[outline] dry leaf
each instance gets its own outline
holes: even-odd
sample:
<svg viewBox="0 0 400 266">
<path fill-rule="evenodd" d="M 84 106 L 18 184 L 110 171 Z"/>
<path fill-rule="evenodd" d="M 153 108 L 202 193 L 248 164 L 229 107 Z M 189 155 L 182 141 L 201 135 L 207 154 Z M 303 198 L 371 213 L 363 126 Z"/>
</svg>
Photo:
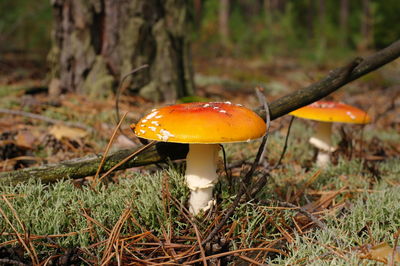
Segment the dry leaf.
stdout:
<svg viewBox="0 0 400 266">
<path fill-rule="evenodd" d="M 62 125 L 55 125 L 50 128 L 49 133 L 53 135 L 56 139 L 60 140 L 65 137 L 65 138 L 72 139 L 77 139 L 84 138 L 88 133 L 84 130 L 79 128 L 75 128 L 69 127 Z"/>
<path fill-rule="evenodd" d="M 36 141 L 36 137 L 29 131 L 24 130 L 19 132 L 18 133 L 15 138 L 15 144 L 20 147 L 27 149 L 32 149 L 34 148 L 34 144 Z"/>
<path fill-rule="evenodd" d="M 127 137 L 123 135 L 119 135 L 116 139 L 114 144 L 114 148 L 120 149 L 127 148 L 135 148 L 139 146 L 133 141 Z"/>
<path fill-rule="evenodd" d="M 318 217 L 318 215 L 314 213 L 316 212 L 323 211 L 323 210 L 327 210 L 328 208 L 339 193 L 340 194 L 345 188 L 345 187 L 341 189 L 336 191 L 332 191 L 327 193 L 322 194 L 320 198 L 303 206 L 304 209 Z M 305 214 L 298 213 L 295 217 L 296 221 L 302 225 L 306 225 L 310 222 L 309 218 L 304 215 Z"/>
<path fill-rule="evenodd" d="M 387 263 L 392 261 L 393 249 L 388 243 L 384 242 L 370 248 L 367 254 L 363 255 L 362 258 L 364 258 L 378 261 L 383 262 L 383 261 Z M 396 249 L 394 258 L 394 262 L 396 263 L 400 263 L 400 248 L 399 245 Z"/>
</svg>

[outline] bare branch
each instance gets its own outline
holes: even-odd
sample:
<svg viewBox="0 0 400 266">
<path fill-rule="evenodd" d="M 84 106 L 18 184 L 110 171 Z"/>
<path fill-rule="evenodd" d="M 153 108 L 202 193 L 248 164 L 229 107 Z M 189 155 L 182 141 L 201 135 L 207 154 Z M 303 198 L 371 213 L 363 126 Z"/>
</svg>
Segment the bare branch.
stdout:
<svg viewBox="0 0 400 266">
<path fill-rule="evenodd" d="M 27 117 L 33 119 L 39 120 L 52 124 L 64 124 L 65 126 L 72 127 L 80 128 L 88 131 L 92 133 L 96 130 L 88 126 L 81 123 L 64 121 L 51 118 L 41 115 L 23 111 L 17 110 L 12 110 L 8 109 L 0 108 L 0 113 Z"/>
<path fill-rule="evenodd" d="M 343 86 L 357 79 L 362 76 L 367 74 L 398 58 L 400 55 L 400 39 L 389 46 L 364 59 L 357 58 L 347 65 L 329 72 L 327 76 L 305 88 L 294 92 L 275 101 L 270 103 L 271 120 L 278 118 L 292 111 L 323 98 Z"/>
</svg>

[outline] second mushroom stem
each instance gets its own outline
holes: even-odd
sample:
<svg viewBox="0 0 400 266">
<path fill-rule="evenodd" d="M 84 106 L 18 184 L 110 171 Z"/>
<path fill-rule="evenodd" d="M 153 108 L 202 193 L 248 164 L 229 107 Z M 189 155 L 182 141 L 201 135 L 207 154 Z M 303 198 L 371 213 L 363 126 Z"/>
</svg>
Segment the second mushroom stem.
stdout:
<svg viewBox="0 0 400 266">
<path fill-rule="evenodd" d="M 326 167 L 330 162 L 330 153 L 334 151 L 335 151 L 335 147 L 333 146 L 331 141 L 332 123 L 328 122 L 317 122 L 315 130 L 315 135 L 310 138 L 309 142 L 318 149 L 317 161 L 316 164 L 321 167 Z"/>
</svg>

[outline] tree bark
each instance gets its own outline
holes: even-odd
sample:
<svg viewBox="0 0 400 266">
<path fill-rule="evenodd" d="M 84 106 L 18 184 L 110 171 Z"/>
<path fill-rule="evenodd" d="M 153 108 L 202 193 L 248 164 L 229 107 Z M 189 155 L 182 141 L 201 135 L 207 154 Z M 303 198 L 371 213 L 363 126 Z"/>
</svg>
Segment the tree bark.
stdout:
<svg viewBox="0 0 400 266">
<path fill-rule="evenodd" d="M 326 9 L 326 1 L 324 0 L 319 0 L 318 3 L 318 17 L 319 23 L 321 23 L 325 24 L 326 22 L 326 18 L 327 14 Z"/>
<path fill-rule="evenodd" d="M 156 100 L 164 100 L 172 103 L 176 98 L 193 94 L 194 89 L 189 44 L 187 36 L 188 6 L 190 2 L 183 0 L 85 0 L 52 0 L 54 17 L 53 40 L 53 46 L 49 56 L 52 72 L 52 79 L 59 80 L 60 91 L 71 91 L 81 93 L 95 97 L 110 94 L 122 77 L 133 69 L 144 64 L 148 64 L 149 68 L 137 73 L 129 81 L 128 87 L 131 92 L 140 92 L 143 96 Z"/>
<path fill-rule="evenodd" d="M 341 0 L 340 3 L 340 7 L 339 20 L 341 37 L 340 41 L 342 48 L 343 48 L 347 47 L 348 43 L 348 30 L 349 6 L 349 0 Z"/>
<path fill-rule="evenodd" d="M 301 89 L 283 97 L 269 104 L 270 119 L 273 120 L 299 108 L 321 99 L 350 82 L 396 59 L 400 56 L 400 39 L 388 47 L 364 59 L 357 58 L 346 66 L 330 71 L 327 76 L 305 88 Z M 0 182 L 7 182 L 16 183 L 26 181 L 30 178 L 40 179 L 44 182 L 53 182 L 60 179 L 67 178 L 75 179 L 87 176 L 95 175 L 98 166 L 101 160 L 101 156 L 90 156 L 56 164 L 30 168 L 9 172 L 0 173 Z M 187 145 L 183 144 L 167 143 L 157 143 L 157 145 L 153 146 L 135 157 L 121 166 L 120 169 L 157 163 L 168 160 L 185 159 L 188 150 Z M 103 167 L 101 172 L 105 172 L 136 150 L 123 150 L 108 156 Z M 256 110 L 257 113 L 264 119 L 266 114 Z"/>
<path fill-rule="evenodd" d="M 361 42 L 358 45 L 358 49 L 362 51 L 367 49 L 371 46 L 372 38 L 373 40 L 372 33 L 372 25 L 373 25 L 370 5 L 370 1 L 368 0 L 362 0 L 362 11 L 361 24 L 360 31 L 362 38 Z"/>
<path fill-rule="evenodd" d="M 229 16 L 230 4 L 230 0 L 220 0 L 219 9 L 219 32 L 222 44 L 225 46 L 229 45 L 230 38 L 229 27 Z"/>
<path fill-rule="evenodd" d="M 194 8 L 193 6 L 194 12 L 194 17 L 196 26 L 199 26 L 201 22 L 202 12 L 203 14 L 203 9 L 202 0 L 194 0 Z"/>
<path fill-rule="evenodd" d="M 306 11 L 307 14 L 306 19 L 307 31 L 309 40 L 310 38 L 311 40 L 314 36 L 315 31 L 314 30 L 315 9 L 315 5 L 314 1 L 310 1 L 312 2 L 308 2 L 308 7 Z"/>
</svg>

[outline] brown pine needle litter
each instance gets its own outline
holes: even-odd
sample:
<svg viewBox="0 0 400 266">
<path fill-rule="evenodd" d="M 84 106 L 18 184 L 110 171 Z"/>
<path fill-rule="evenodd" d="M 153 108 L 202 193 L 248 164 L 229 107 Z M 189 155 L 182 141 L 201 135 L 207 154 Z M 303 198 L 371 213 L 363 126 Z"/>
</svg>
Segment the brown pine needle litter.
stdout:
<svg viewBox="0 0 400 266">
<path fill-rule="evenodd" d="M 97 175 L 95 189 L 81 181 L 82 185 L 69 181 L 62 181 L 52 184 L 42 184 L 33 180 L 17 186 L 0 185 L 0 263 L 16 263 L 34 265 L 183 265 L 241 264 L 262 265 L 330 264 L 348 265 L 373 264 L 379 262 L 395 265 L 399 256 L 400 200 L 400 144 L 400 134 L 393 119 L 381 120 L 394 128 L 383 135 L 372 126 L 364 131 L 361 146 L 358 132 L 354 134 L 352 150 L 340 149 L 334 156 L 336 161 L 324 171 L 314 167 L 307 140 L 313 130 L 298 119 L 291 125 L 291 137 L 285 139 L 290 118 L 277 125 L 272 122 L 268 145 L 248 179 L 243 179 L 252 167 L 260 142 L 225 145 L 226 158 L 225 169 L 219 169 L 221 176 L 232 175 L 231 180 L 223 179 L 217 186 L 217 206 L 200 217 L 192 217 L 187 210 L 188 191 L 184 186 L 183 171 L 185 162 L 179 161 L 169 162 L 115 173 L 112 179 Z M 100 148 L 107 154 L 111 145 L 116 144 L 117 128 L 110 127 L 109 137 L 113 134 L 106 149 Z M 80 149 L 72 141 L 65 141 L 58 143 L 75 153 Z M 18 159 L 41 158 L 35 154 L 28 157 L 21 156 L 8 161 L 14 163 Z M 107 135 L 102 146 L 107 146 Z M 280 155 L 285 146 L 285 156 Z M 5 140 L 2 145 L 11 144 Z M 241 180 L 251 180 L 242 184 Z"/>
<path fill-rule="evenodd" d="M 296 181 L 291 173 L 282 175 L 283 168 L 271 170 L 272 180 L 251 199 L 241 199 L 232 215 L 206 244 L 200 245 L 223 219 L 234 200 L 234 194 L 226 194 L 217 206 L 203 217 L 192 217 L 185 206 L 188 192 L 180 186 L 184 181 L 178 166 L 170 165 L 171 169 L 146 175 L 140 173 L 128 174 L 126 179 L 121 178 L 118 184 L 97 185 L 97 192 L 87 188 L 77 189 L 69 182 L 52 185 L 46 188 L 46 193 L 54 191 L 54 195 L 39 199 L 37 204 L 32 199 L 42 185 L 31 183 L 29 189 L 22 186 L 4 190 L 1 195 L 0 214 L 5 223 L 0 230 L 0 250 L 14 246 L 22 247 L 27 256 L 23 262 L 39 265 L 52 262 L 61 265 L 63 260 L 69 263 L 83 262 L 92 265 L 161 265 L 235 263 L 261 265 L 271 262 L 279 264 L 303 264 L 340 261 L 350 264 L 364 260 L 391 262 L 390 257 L 397 258 L 398 242 L 398 225 L 400 208 L 397 203 L 400 199 L 398 187 L 382 179 L 381 184 L 372 186 L 368 175 L 358 173 L 353 161 L 324 172 L 314 171 L 300 174 L 305 177 Z M 75 214 L 66 219 L 70 225 L 75 223 L 80 226 L 64 226 L 59 233 L 39 234 L 34 225 L 47 218 L 44 214 L 36 220 L 32 215 L 29 221 L 24 214 L 39 210 L 55 209 L 57 202 L 52 200 L 67 197 L 62 206 L 63 215 Z M 66 239 L 81 239 L 85 239 L 86 246 L 63 244 Z M 260 166 L 255 169 L 254 178 L 261 178 L 267 170 Z M 382 238 L 387 244 L 384 249 L 377 245 Z M 398 169 L 396 164 L 388 164 L 384 169 Z M 29 202 L 32 209 L 24 209 L 22 202 Z M 227 191 L 228 182 L 223 181 L 220 188 Z M 339 169 L 344 179 L 334 179 Z M 388 254 L 388 258 L 375 255 L 382 251 Z M 388 175 L 387 179 L 396 180 L 398 174 Z M 156 198 L 159 206 L 151 205 Z M 386 226 L 384 231 L 380 226 Z"/>
<path fill-rule="evenodd" d="M 145 222 L 139 214 L 141 194 L 132 190 L 133 185 L 128 185 L 127 192 L 117 191 L 131 196 L 121 202 L 126 208 L 117 210 L 118 216 L 113 223 L 101 219 L 94 212 L 94 206 L 101 204 L 88 205 L 88 199 L 80 196 L 76 204 L 84 225 L 80 230 L 68 231 L 59 234 L 39 235 L 28 231 L 29 222 L 21 217 L 22 209 L 12 206 L 22 200 L 29 200 L 31 192 L 27 191 L 9 190 L 1 196 L 2 205 L 0 213 L 6 224 L 6 229 L 0 231 L 2 237 L 9 239 L 0 243 L 0 249 L 14 245 L 22 245 L 32 265 L 73 259 L 95 265 L 148 265 L 207 264 L 233 262 L 262 265 L 271 260 L 275 260 L 279 262 L 288 261 L 292 264 L 318 263 L 322 261 L 333 261 L 338 259 L 350 264 L 358 260 L 392 261 L 388 258 L 382 259 L 374 255 L 377 251 L 368 247 L 368 242 L 375 243 L 376 239 L 381 239 L 376 233 L 375 225 L 370 225 L 369 235 L 364 235 L 358 226 L 352 232 L 365 243 L 366 249 L 349 249 L 346 238 L 334 236 L 343 235 L 335 224 L 343 216 L 351 229 L 353 225 L 351 221 L 367 211 L 375 221 L 384 218 L 385 222 L 396 221 L 397 210 L 398 190 L 388 190 L 384 187 L 362 187 L 347 182 L 345 187 L 309 184 L 309 189 L 293 189 L 289 199 L 293 202 L 285 202 L 278 199 L 242 201 L 230 220 L 225 223 L 207 245 L 199 245 L 222 220 L 224 213 L 222 205 L 218 205 L 216 209 L 207 214 L 207 218 L 191 217 L 185 207 L 182 196 L 187 192 L 183 190 L 177 194 L 175 177 L 176 173 L 172 171 L 160 174 L 158 179 L 163 188 L 160 192 L 149 191 L 150 195 L 159 195 L 162 203 L 158 210 L 157 225 L 163 230 L 157 233 L 154 226 Z M 70 249 L 60 244 L 60 240 L 76 236 L 88 238 L 90 245 L 76 249 Z M 380 201 L 390 199 L 390 203 L 385 203 L 392 211 L 382 216 L 372 213 L 380 209 L 367 207 Z M 292 255 L 305 251 L 302 242 L 307 243 L 310 249 L 322 249 L 322 252 L 307 256 Z M 100 186 L 98 191 L 87 190 L 101 197 L 111 197 L 115 192 L 107 192 Z M 395 243 L 389 242 L 391 256 L 395 258 L 398 235 L 394 235 Z M 352 200 L 356 204 L 358 195 L 362 195 L 359 207 L 351 207 L 352 212 L 346 212 L 349 208 L 348 201 Z M 279 195 L 287 186 L 276 183 L 271 186 Z M 43 256 L 43 247 L 54 251 L 47 256 Z M 325 182 L 325 174 L 321 173 L 319 179 L 313 182 Z M 309 202 L 297 201 L 306 195 Z M 228 206 L 232 203 L 232 199 L 224 198 Z M 148 181 L 154 182 L 154 176 L 149 176 Z M 132 181 L 139 182 L 137 175 Z M 283 179 L 278 181 L 287 184 Z"/>
<path fill-rule="evenodd" d="M 18 215 L 13 207 L 5 196 L 2 196 L 2 198 L 6 203 L 12 212 L 14 218 L 17 222 L 20 227 L 21 229 L 22 227 L 23 232 L 21 235 L 17 230 L 6 215 L 2 208 L 0 206 L 0 213 L 3 217 L 5 221 L 9 224 L 11 228 L 14 232 L 18 240 L 18 241 L 24 248 L 29 255 L 31 259 L 32 265 L 36 265 L 40 262 L 39 261 L 36 251 L 30 240 L 29 234 L 28 233 L 25 229 L 24 225 L 19 218 Z"/>
</svg>

